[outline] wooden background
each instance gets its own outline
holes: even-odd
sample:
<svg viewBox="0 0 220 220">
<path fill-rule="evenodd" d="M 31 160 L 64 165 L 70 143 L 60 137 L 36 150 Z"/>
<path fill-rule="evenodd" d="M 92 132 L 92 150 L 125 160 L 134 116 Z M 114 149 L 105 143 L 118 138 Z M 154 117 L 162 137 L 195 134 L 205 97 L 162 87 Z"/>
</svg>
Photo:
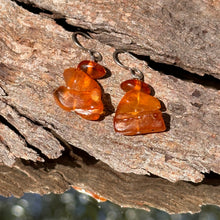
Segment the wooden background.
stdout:
<svg viewBox="0 0 220 220">
<path fill-rule="evenodd" d="M 219 1 L 204 0 L 196 1 L 98 1 L 40 1 L 32 0 L 16 1 L 0 0 L 0 130 L 1 194 L 6 195 L 14 194 L 19 196 L 24 192 L 46 193 L 50 192 L 61 193 L 72 185 L 80 185 L 100 193 L 118 204 L 144 208 L 152 206 L 174 213 L 190 211 L 196 212 L 202 204 L 219 204 L 219 179 L 220 167 L 219 127 L 220 123 L 219 79 L 220 59 L 220 24 Z M 71 34 L 75 31 L 89 32 L 94 39 L 89 40 L 79 38 L 86 47 L 95 49 L 103 54 L 103 61 L 99 63 L 106 67 L 109 73 L 107 77 L 99 81 L 104 91 L 103 100 L 105 104 L 106 115 L 102 120 L 95 122 L 87 121 L 72 113 L 65 112 L 56 105 L 52 94 L 57 87 L 64 84 L 62 73 L 65 68 L 76 67 L 79 62 L 89 58 L 89 54 L 76 47 L 71 40 Z M 130 73 L 115 64 L 112 57 L 115 48 L 122 48 L 132 52 L 136 56 L 121 55 L 120 59 L 129 66 L 139 68 L 145 74 L 145 82 L 150 84 L 154 91 L 154 95 L 164 103 L 164 116 L 168 131 L 161 133 L 127 137 L 114 133 L 112 121 L 115 109 L 124 93 L 119 86 L 123 80 L 131 78 Z M 108 188 L 114 185 L 114 192 L 110 192 Z M 213 172 L 204 179 L 204 173 Z M 89 163 L 91 156 L 95 158 Z"/>
</svg>

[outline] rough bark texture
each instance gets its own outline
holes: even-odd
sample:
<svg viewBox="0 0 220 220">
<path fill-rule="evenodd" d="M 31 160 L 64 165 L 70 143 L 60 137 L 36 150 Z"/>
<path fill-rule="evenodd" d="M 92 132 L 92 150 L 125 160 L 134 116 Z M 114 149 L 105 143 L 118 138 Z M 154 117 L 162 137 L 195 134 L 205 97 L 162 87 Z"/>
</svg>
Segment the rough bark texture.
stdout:
<svg viewBox="0 0 220 220">
<path fill-rule="evenodd" d="M 97 33 L 97 38 L 104 43 L 112 45 L 116 47 L 131 49 L 138 54 L 149 55 L 153 61 L 177 65 L 189 71 L 202 75 L 207 73 L 220 78 L 220 21 L 220 2 L 217 0 L 194 0 L 190 1 L 186 0 L 179 1 L 171 0 L 166 1 L 160 0 L 148 0 L 141 1 L 137 0 L 131 1 L 101 1 L 97 0 L 87 1 L 67 1 L 63 0 L 59 1 L 51 0 L 46 1 L 42 0 L 20 0 L 18 1 L 29 3 L 52 12 L 60 18 L 65 18 L 68 23 L 75 26 L 83 27 L 89 30 Z"/>
<path fill-rule="evenodd" d="M 24 192 L 33 192 L 41 194 L 56 193 L 61 193 L 73 186 L 78 186 L 88 190 L 92 191 L 101 195 L 107 199 L 124 207 L 134 207 L 149 210 L 150 206 L 172 213 L 199 212 L 202 205 L 207 204 L 220 205 L 220 184 L 219 179 L 213 179 L 209 182 L 204 182 L 200 184 L 196 184 L 180 181 L 177 183 L 172 183 L 161 178 L 144 176 L 133 174 L 125 174 L 115 171 L 101 161 L 97 161 L 79 150 L 75 149 L 76 154 L 72 154 L 73 157 L 66 156 L 62 156 L 56 160 L 48 160 L 44 163 L 34 163 L 23 160 L 17 161 L 12 168 L 5 166 L 0 166 L 0 194 L 6 196 L 14 195 L 15 196 L 22 196 Z"/>
<path fill-rule="evenodd" d="M 13 175 L 23 176 L 22 171 L 34 182 L 18 191 L 8 187 L 9 182 L 2 179 L 3 194 L 12 193 L 19 195 L 24 191 L 49 192 L 54 187 L 54 192 L 59 192 L 67 189 L 67 184 L 72 185 L 76 183 L 82 184 L 85 179 L 78 181 L 70 177 L 71 173 L 76 171 L 69 160 L 61 172 L 58 165 L 51 168 L 51 174 L 58 173 L 58 181 L 50 181 L 46 184 L 39 179 L 46 177 L 42 169 L 34 170 L 32 166 L 23 166 L 19 159 L 39 161 L 44 165 L 43 161 L 50 159 L 56 161 L 62 154 L 65 148 L 64 143 L 83 149 L 91 155 L 107 164 L 116 171 L 126 173 L 147 174 L 151 173 L 174 182 L 180 180 L 199 182 L 203 180 L 203 173 L 213 172 L 220 173 L 219 125 L 220 118 L 219 111 L 220 106 L 218 89 L 219 77 L 219 15 L 218 10 L 220 6 L 218 1 L 173 1 L 122 1 L 118 2 L 106 1 L 74 1 L 67 3 L 63 1 L 22 1 L 43 9 L 37 9 L 16 1 L 0 0 L 0 129 L 0 162 L 12 168 L 2 166 L 4 176 Z M 53 91 L 59 86 L 65 84 L 62 77 L 63 69 L 76 66 L 80 61 L 89 58 L 88 54 L 75 46 L 71 40 L 72 31 L 79 30 L 79 26 L 93 32 L 92 36 L 98 40 L 87 40 L 80 38 L 81 42 L 87 47 L 91 47 L 102 53 L 104 58 L 101 64 L 111 71 L 110 77 L 99 80 L 105 93 L 103 97 L 106 108 L 106 115 L 103 120 L 96 122 L 87 121 L 72 113 L 65 112 L 56 105 L 53 98 Z M 137 54 L 138 59 L 125 55 L 120 57 L 123 62 L 130 66 L 137 67 L 145 73 L 145 82 L 149 83 L 155 90 L 155 96 L 163 102 L 166 109 L 165 120 L 168 130 L 162 133 L 131 137 L 122 136 L 114 132 L 112 123 L 114 111 L 124 93 L 118 88 L 122 81 L 131 77 L 129 71 L 124 70 L 114 63 L 112 57 L 114 48 L 127 48 Z M 200 204 L 218 204 L 219 198 L 213 195 L 217 187 L 198 185 L 193 186 L 188 183 L 182 183 L 173 184 L 161 179 L 156 179 L 164 183 L 164 191 L 167 184 L 172 187 L 182 185 L 191 188 L 188 195 L 194 195 L 197 199 L 191 209 L 192 197 L 186 197 L 183 208 L 169 203 L 168 206 L 151 203 L 145 197 L 136 199 L 144 204 L 164 209 L 170 212 L 197 211 Z M 106 185 L 101 185 L 96 189 L 108 198 L 121 204 L 135 204 L 129 196 L 134 195 L 134 191 L 120 200 L 117 196 L 117 192 L 112 196 L 103 192 Z M 131 178 L 140 178 L 139 185 L 146 184 L 143 180 L 147 179 L 152 185 L 156 184 L 155 179 L 129 174 L 116 174 Z M 176 68 L 156 62 L 174 64 L 185 69 Z M 42 191 L 33 188 L 35 184 L 41 184 Z M 181 189 L 176 188 L 177 198 Z M 211 77 L 201 77 L 205 74 L 213 75 Z M 13 184 L 18 181 L 11 176 Z M 70 174 L 66 173 L 65 169 L 71 169 Z M 104 177 L 103 184 L 109 179 Z M 89 188 L 93 188 L 91 179 Z M 197 195 L 191 193 L 197 189 Z M 59 185 L 63 177 L 63 185 Z M 151 68 L 147 65 L 146 61 L 150 63 Z M 171 72 L 167 74 L 167 67 Z M 61 160 L 65 164 L 65 157 Z M 121 194 L 126 192 L 118 190 Z M 160 74 L 157 70 L 163 70 Z"/>
</svg>

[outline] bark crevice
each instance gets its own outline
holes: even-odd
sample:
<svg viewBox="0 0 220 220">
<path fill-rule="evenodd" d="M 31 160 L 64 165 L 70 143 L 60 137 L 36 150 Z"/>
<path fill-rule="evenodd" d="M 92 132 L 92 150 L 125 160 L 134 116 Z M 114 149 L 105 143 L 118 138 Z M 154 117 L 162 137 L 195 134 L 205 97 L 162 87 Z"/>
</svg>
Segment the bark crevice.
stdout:
<svg viewBox="0 0 220 220">
<path fill-rule="evenodd" d="M 202 76 L 192 72 L 186 70 L 176 65 L 178 62 L 178 60 L 172 64 L 160 63 L 155 61 L 148 56 L 143 55 L 132 52 L 132 47 L 139 47 L 133 41 L 129 44 L 124 46 L 129 53 L 129 47 L 131 47 L 131 54 L 138 59 L 146 62 L 150 68 L 161 73 L 180 79 L 184 81 L 190 81 L 197 84 L 202 85 L 206 87 L 215 89 L 220 90 L 220 79 L 216 78 L 213 76 L 206 74 Z M 110 34 L 113 32 L 125 36 L 124 32 L 118 32 L 115 30 L 110 31 L 103 28 L 99 28 L 94 30 L 82 28 L 82 27 L 69 24 L 65 15 L 57 14 L 56 12 L 50 11 L 44 8 L 42 8 L 32 2 L 25 0 L 11 0 L 21 7 L 27 10 L 32 13 L 37 14 L 42 14 L 47 16 L 55 21 L 59 25 L 67 31 L 72 32 L 80 31 L 86 33 L 92 33 L 98 37 L 99 41 L 99 33 L 105 33 Z M 106 44 L 114 47 L 114 44 L 108 43 Z M 132 36 L 126 35 L 128 38 Z M 125 49 L 123 48 L 116 48 L 119 49 Z"/>
<path fill-rule="evenodd" d="M 132 53 L 137 59 L 145 61 L 148 65 L 148 66 L 154 70 L 169 76 L 173 76 L 174 77 L 173 80 L 175 80 L 175 78 L 180 79 L 184 81 L 187 81 L 192 82 L 196 84 L 201 85 L 208 88 L 212 88 L 218 90 L 220 90 L 220 79 L 216 78 L 213 76 L 206 74 L 202 76 L 199 75 L 188 71 L 175 65 L 176 64 L 172 65 L 164 63 L 160 63 L 156 62 L 153 60 L 151 60 L 149 56 L 145 56 Z"/>
<path fill-rule="evenodd" d="M 1 115 L 0 116 L 0 123 L 4 124 L 5 125 L 16 134 L 24 140 L 25 144 L 26 147 L 30 149 L 31 149 L 37 153 L 37 155 L 43 159 L 43 161 L 48 158 L 47 157 L 47 156 L 42 153 L 38 148 L 32 145 L 26 140 L 25 136 L 20 133 L 19 129 L 18 129 L 5 118 Z M 10 152 L 10 149 L 8 145 L 6 143 L 5 145 L 9 150 Z M 2 143 L 4 144 L 4 140 Z M 26 116 L 25 118 L 27 118 Z"/>
</svg>

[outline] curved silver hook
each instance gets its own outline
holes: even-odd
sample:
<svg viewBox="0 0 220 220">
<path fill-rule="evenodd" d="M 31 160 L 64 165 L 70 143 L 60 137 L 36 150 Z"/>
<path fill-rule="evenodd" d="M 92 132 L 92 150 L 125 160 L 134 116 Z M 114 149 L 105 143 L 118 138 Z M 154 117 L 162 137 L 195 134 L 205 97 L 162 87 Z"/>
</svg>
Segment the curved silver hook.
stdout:
<svg viewBox="0 0 220 220">
<path fill-rule="evenodd" d="M 102 56 L 101 53 L 92 49 L 85 48 L 79 41 L 77 37 L 79 35 L 80 35 L 86 38 L 87 39 L 92 39 L 92 38 L 89 34 L 82 32 L 74 32 L 72 35 L 72 39 L 73 41 L 77 46 L 85 51 L 89 52 L 91 57 L 93 61 L 98 62 L 102 60 Z"/>
<path fill-rule="evenodd" d="M 131 68 L 127 66 L 126 66 L 120 62 L 118 55 L 121 53 L 127 53 L 128 55 L 128 52 L 124 50 L 120 49 L 116 49 L 113 54 L 113 58 L 116 64 L 117 64 L 123 68 L 127 70 L 131 70 Z"/>
<path fill-rule="evenodd" d="M 119 59 L 118 55 L 121 53 L 126 53 L 130 55 L 131 55 L 130 53 L 125 50 L 121 49 L 116 49 L 113 54 L 113 59 L 115 62 L 117 64 L 123 68 L 130 71 L 133 77 L 134 78 L 138 78 L 136 79 L 142 80 L 144 79 L 144 75 L 140 70 L 136 68 L 132 68 L 124 65 Z"/>
</svg>

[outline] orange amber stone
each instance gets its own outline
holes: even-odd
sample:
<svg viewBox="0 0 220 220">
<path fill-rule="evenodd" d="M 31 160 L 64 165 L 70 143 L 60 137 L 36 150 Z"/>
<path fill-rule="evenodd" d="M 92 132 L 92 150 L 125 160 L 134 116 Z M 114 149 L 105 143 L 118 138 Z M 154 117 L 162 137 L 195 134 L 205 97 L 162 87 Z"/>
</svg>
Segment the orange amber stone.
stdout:
<svg viewBox="0 0 220 220">
<path fill-rule="evenodd" d="M 104 67 L 97 63 L 93 61 L 85 60 L 81 62 L 80 62 L 77 67 L 78 68 L 82 70 L 86 73 L 92 78 L 95 79 L 102 78 L 106 73 L 106 71 Z"/>
<path fill-rule="evenodd" d="M 127 92 L 132 89 L 138 89 L 140 88 L 142 92 L 147 93 L 145 94 L 150 94 L 151 90 L 150 92 L 150 87 L 145 83 L 144 82 L 137 79 L 129 79 L 131 80 L 127 80 L 121 83 L 121 85 L 120 85 L 122 90 L 126 92 Z"/>
<path fill-rule="evenodd" d="M 91 88 L 100 88 L 100 87 L 96 81 L 89 76 L 83 71 L 79 69 L 73 68 L 67 68 L 69 69 L 65 69 L 63 74 L 66 85 L 69 89 L 73 89 L 77 91 L 91 91 Z"/>
<path fill-rule="evenodd" d="M 165 131 L 166 129 L 164 121 L 162 117 L 162 114 L 160 110 L 161 106 L 159 100 L 154 97 L 149 95 L 149 89 L 143 88 L 146 84 L 145 85 L 141 82 L 133 82 L 125 89 L 129 88 L 130 89 L 124 96 L 121 100 L 117 108 L 114 119 L 114 127 L 116 132 L 120 132 L 124 135 L 131 135 L 151 133 Z M 124 81 L 125 85 L 128 85 L 127 81 Z"/>
<path fill-rule="evenodd" d="M 82 117 L 88 120 L 98 120 L 100 116 L 103 112 L 104 107 L 101 98 L 101 89 L 97 82 L 86 74 L 86 73 L 79 69 L 69 68 L 64 71 L 64 79 L 66 83 L 67 87 L 63 86 L 59 87 L 54 93 L 54 97 L 58 105 L 63 109 L 67 111 L 71 111 L 73 110 Z"/>
</svg>

